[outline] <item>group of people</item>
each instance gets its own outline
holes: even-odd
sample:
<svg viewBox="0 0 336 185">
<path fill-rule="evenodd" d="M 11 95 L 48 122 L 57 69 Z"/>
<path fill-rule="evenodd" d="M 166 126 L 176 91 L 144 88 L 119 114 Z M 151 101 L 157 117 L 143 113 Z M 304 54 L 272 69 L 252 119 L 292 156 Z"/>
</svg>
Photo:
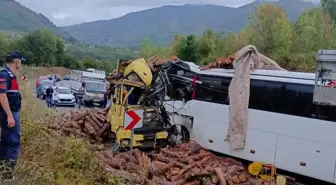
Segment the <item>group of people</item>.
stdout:
<svg viewBox="0 0 336 185">
<path fill-rule="evenodd" d="M 46 89 L 46 99 L 47 107 L 50 108 L 56 108 L 58 100 L 58 87 L 55 87 L 55 84 L 54 87 L 50 86 Z"/>
</svg>

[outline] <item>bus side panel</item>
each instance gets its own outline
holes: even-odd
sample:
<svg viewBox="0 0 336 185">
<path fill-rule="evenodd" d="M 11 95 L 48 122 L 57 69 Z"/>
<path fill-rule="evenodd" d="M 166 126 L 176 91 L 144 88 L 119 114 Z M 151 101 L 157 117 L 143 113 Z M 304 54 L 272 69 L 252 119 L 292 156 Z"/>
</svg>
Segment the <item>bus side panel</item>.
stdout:
<svg viewBox="0 0 336 185">
<path fill-rule="evenodd" d="M 229 155 L 230 153 L 230 146 L 228 142 L 224 142 L 225 138 L 227 134 L 228 127 L 229 125 L 223 122 L 213 121 L 207 120 L 209 119 L 204 119 L 198 116 L 195 116 L 194 119 L 193 127 L 191 136 L 192 140 L 196 141 L 199 144 L 204 148 L 212 150 L 216 152 L 218 152 Z"/>
<path fill-rule="evenodd" d="M 248 128 L 247 132 L 245 148 L 242 150 L 233 150 L 231 151 L 231 155 L 237 157 L 245 159 L 251 161 L 256 161 L 265 163 L 274 164 L 275 153 L 276 151 L 277 134 L 269 132 L 262 131 L 255 129 Z"/>
<path fill-rule="evenodd" d="M 193 115 L 194 119 L 192 133 L 191 137 L 203 147 L 207 149 L 211 150 L 225 154 L 230 155 L 230 146 L 228 142 L 224 142 L 225 137 L 226 137 L 229 125 L 228 114 L 228 106 L 224 106 L 220 104 L 210 103 L 201 101 L 193 100 L 187 102 L 188 111 Z"/>
<path fill-rule="evenodd" d="M 336 158 L 336 146 L 331 144 L 322 143 L 310 140 L 283 135 L 278 135 L 278 140 L 276 154 L 275 165 L 279 168 L 318 179 L 330 182 L 334 182 L 334 174 Z"/>
</svg>

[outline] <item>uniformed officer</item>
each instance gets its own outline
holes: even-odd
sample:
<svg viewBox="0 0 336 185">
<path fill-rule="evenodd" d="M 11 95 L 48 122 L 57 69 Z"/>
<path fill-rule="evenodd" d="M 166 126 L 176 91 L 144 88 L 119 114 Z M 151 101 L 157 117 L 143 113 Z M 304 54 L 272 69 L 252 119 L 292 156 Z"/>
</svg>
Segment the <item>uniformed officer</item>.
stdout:
<svg viewBox="0 0 336 185">
<path fill-rule="evenodd" d="M 5 161 L 12 170 L 15 165 L 18 158 L 20 146 L 20 119 L 21 97 L 19 91 L 18 83 L 16 77 L 14 73 L 18 71 L 21 65 L 21 63 L 24 59 L 19 51 L 12 51 L 6 54 L 6 65 L 0 72 L 0 120 L 1 130 L 0 153 L 0 161 Z M 11 178 L 11 174 L 7 174 L 7 178 Z"/>
</svg>

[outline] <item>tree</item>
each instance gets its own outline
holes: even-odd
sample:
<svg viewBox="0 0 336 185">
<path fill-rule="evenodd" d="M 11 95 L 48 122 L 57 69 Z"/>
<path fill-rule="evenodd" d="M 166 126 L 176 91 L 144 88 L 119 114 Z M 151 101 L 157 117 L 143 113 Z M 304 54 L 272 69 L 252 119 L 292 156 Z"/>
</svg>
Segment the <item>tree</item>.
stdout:
<svg viewBox="0 0 336 185">
<path fill-rule="evenodd" d="M 5 55 L 8 51 L 8 45 L 5 37 L 0 33 L 0 59 L 3 59 Z"/>
<path fill-rule="evenodd" d="M 275 4 L 267 3 L 256 8 L 254 13 L 250 16 L 247 28 L 247 31 L 250 32 L 251 41 L 259 50 L 261 52 L 271 57 L 277 61 L 281 63 L 289 55 L 291 46 L 292 32 L 291 25 L 287 18 L 287 16 L 285 12 L 282 8 L 278 7 Z"/>
<path fill-rule="evenodd" d="M 97 68 L 97 64 L 96 61 L 88 56 L 86 56 L 80 61 L 81 67 L 81 68 L 85 69 L 90 68 Z"/>
<path fill-rule="evenodd" d="M 47 30 L 38 30 L 22 38 L 18 47 L 20 47 L 23 52 L 28 59 L 29 63 L 32 64 L 42 65 L 49 66 L 54 66 L 56 63 L 56 59 L 55 54 L 57 51 L 57 39 L 58 39 L 51 31 Z"/>
<path fill-rule="evenodd" d="M 153 45 L 150 39 L 148 38 L 144 38 L 141 45 L 140 56 L 141 57 L 147 58 L 152 56 L 157 55 L 161 57 L 166 58 L 172 55 L 172 47 L 168 46 Z"/>
<path fill-rule="evenodd" d="M 65 53 L 64 57 L 63 58 L 64 62 L 63 66 L 67 68 L 74 69 L 79 69 L 80 67 L 80 65 L 77 58 L 72 55 L 68 53 Z"/>
<path fill-rule="evenodd" d="M 176 34 L 173 39 L 170 45 L 170 46 L 172 49 L 172 53 L 173 55 L 177 55 L 181 52 L 182 44 L 186 39 L 187 38 L 183 35 L 180 35 Z"/>
<path fill-rule="evenodd" d="M 59 38 L 57 39 L 56 40 L 56 49 L 55 53 L 56 65 L 59 66 L 63 66 L 64 64 L 64 42 Z"/>
<path fill-rule="evenodd" d="M 179 57 L 183 60 L 189 61 L 196 62 L 196 55 L 197 49 L 196 36 L 194 35 L 189 35 L 186 40 L 184 40 L 181 44 L 181 50 L 179 52 L 178 57 Z"/>
<path fill-rule="evenodd" d="M 309 10 L 305 11 L 298 19 L 294 26 L 294 33 L 293 52 L 295 54 L 292 61 L 296 61 L 294 65 L 292 62 L 291 66 L 296 66 L 298 69 L 306 71 L 307 70 L 309 71 L 315 69 L 315 58 L 316 52 L 320 49 L 333 49 L 332 47 L 335 40 L 335 28 L 329 15 L 319 8 Z"/>
<path fill-rule="evenodd" d="M 153 47 L 151 42 L 149 38 L 147 38 L 147 37 L 143 39 L 141 43 L 140 57 L 142 57 L 146 58 L 154 55 Z"/>
<path fill-rule="evenodd" d="M 324 10 L 329 14 L 332 19 L 336 20 L 336 1 L 334 0 L 321 0 L 321 5 Z"/>
</svg>

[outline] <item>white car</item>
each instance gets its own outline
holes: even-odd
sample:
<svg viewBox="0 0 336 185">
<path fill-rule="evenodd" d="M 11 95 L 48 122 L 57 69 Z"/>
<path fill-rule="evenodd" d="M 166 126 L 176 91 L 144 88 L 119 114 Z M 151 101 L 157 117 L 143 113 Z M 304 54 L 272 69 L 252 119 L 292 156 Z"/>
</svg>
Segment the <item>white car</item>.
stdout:
<svg viewBox="0 0 336 185">
<path fill-rule="evenodd" d="M 56 106 L 60 105 L 69 106 L 75 106 L 75 96 L 72 94 L 70 89 L 66 87 L 57 87 L 58 89 L 58 100 Z M 56 89 L 56 87 L 54 87 L 54 92 Z"/>
</svg>

